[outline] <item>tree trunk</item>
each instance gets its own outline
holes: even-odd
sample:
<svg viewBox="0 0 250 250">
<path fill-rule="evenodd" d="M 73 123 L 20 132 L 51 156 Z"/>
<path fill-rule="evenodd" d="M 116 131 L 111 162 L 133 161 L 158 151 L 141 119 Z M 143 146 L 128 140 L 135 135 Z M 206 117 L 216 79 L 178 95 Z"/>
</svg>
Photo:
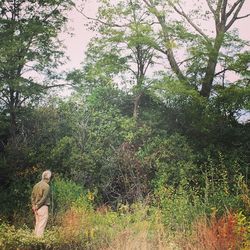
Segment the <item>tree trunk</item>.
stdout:
<svg viewBox="0 0 250 250">
<path fill-rule="evenodd" d="M 202 85 L 200 93 L 203 97 L 209 98 L 211 93 L 213 82 L 215 74 L 216 67 L 218 60 L 219 53 L 223 40 L 224 36 L 224 32 L 223 31 L 219 33 L 218 34 L 215 39 L 214 45 L 209 54 L 209 56 L 204 78 L 202 81 Z"/>
<path fill-rule="evenodd" d="M 135 97 L 134 102 L 133 113 L 133 117 L 136 121 L 137 120 L 139 113 L 139 107 L 142 95 L 142 93 L 140 93 Z"/>
<path fill-rule="evenodd" d="M 16 140 L 17 125 L 16 114 L 16 104 L 15 91 L 11 88 L 9 93 L 10 95 L 9 109 L 10 119 L 10 127 L 9 129 L 10 133 L 11 141 L 15 142 Z"/>
</svg>

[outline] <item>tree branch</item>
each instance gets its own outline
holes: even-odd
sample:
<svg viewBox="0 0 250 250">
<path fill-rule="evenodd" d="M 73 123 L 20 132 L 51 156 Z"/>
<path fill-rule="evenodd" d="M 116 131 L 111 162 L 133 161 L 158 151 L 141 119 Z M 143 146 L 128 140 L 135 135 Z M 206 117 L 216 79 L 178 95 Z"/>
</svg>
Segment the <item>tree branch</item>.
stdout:
<svg viewBox="0 0 250 250">
<path fill-rule="evenodd" d="M 228 2 L 227 0 L 224 0 L 222 4 L 221 13 L 221 22 L 223 25 L 224 26 L 225 26 L 227 18 L 226 13 L 226 9 Z"/>
<path fill-rule="evenodd" d="M 146 74 L 146 72 L 148 68 L 152 63 L 152 59 L 153 55 L 151 55 L 149 59 L 148 57 L 148 60 L 145 66 L 145 68 L 143 74 Z"/>
<path fill-rule="evenodd" d="M 230 28 L 237 19 L 238 17 L 238 15 L 245 1 L 246 0 L 240 0 L 236 1 L 239 2 L 239 3 L 236 10 L 235 11 L 233 16 L 229 23 L 226 25 L 225 30 L 226 31 Z"/>
<path fill-rule="evenodd" d="M 109 23 L 104 21 L 97 18 L 93 18 L 88 16 L 85 14 L 80 10 L 76 7 L 74 8 L 84 17 L 89 20 L 92 20 L 100 23 L 107 26 L 112 27 L 121 27 L 119 28 L 123 27 L 127 27 L 128 25 L 129 24 L 121 25 L 120 25 L 116 23 Z"/>
<path fill-rule="evenodd" d="M 215 11 L 212 6 L 210 2 L 210 0 L 206 0 L 208 6 L 210 10 L 213 14 L 215 17 Z"/>
<path fill-rule="evenodd" d="M 243 16 L 235 18 L 238 20 L 238 19 L 242 19 L 246 18 L 250 16 L 250 13 Z"/>
<path fill-rule="evenodd" d="M 4 98 L 0 97 L 0 101 L 1 99 L 7 106 L 8 104 L 8 103 Z"/>
<path fill-rule="evenodd" d="M 233 13 L 235 9 L 239 4 L 240 2 L 241 4 L 242 0 L 237 0 L 239 1 L 236 1 L 226 15 L 227 15 L 228 18 L 232 13 Z M 244 3 L 244 0 L 243 1 Z"/>
<path fill-rule="evenodd" d="M 68 83 L 64 84 L 59 84 L 48 86 L 42 86 L 40 85 L 41 88 L 48 89 L 59 87 L 72 86 L 72 84 L 66 84 Z"/>
<path fill-rule="evenodd" d="M 6 104 L 9 104 L 10 102 L 9 94 L 10 90 L 2 89 L 0 91 L 3 97 L 0 98 L 4 99 L 2 98 L 4 97 L 5 98 L 7 99 Z"/>
<path fill-rule="evenodd" d="M 187 62 L 194 59 L 196 57 L 194 56 L 189 58 L 188 58 L 180 62 L 178 62 L 178 64 L 179 66 L 186 62 Z"/>
<path fill-rule="evenodd" d="M 22 104 L 29 98 L 31 97 L 29 96 L 24 97 L 21 101 L 20 99 L 19 106 L 20 108 Z"/>
<path fill-rule="evenodd" d="M 223 73 L 224 73 L 229 70 L 228 68 L 224 68 L 224 69 L 216 73 L 215 76 L 217 76 Z"/>
<path fill-rule="evenodd" d="M 210 41 L 207 35 L 193 22 L 183 10 L 181 6 L 179 5 L 178 5 L 181 10 L 181 12 L 173 3 L 173 5 L 171 4 L 175 11 L 180 15 L 185 18 L 190 25 L 203 37 L 206 41 L 210 43 Z"/>
<path fill-rule="evenodd" d="M 171 41 L 169 35 L 167 31 L 167 25 L 166 25 L 164 16 L 160 14 L 154 6 L 152 2 L 152 0 L 146 1 L 148 0 L 143 0 L 143 1 L 147 6 L 149 10 L 149 12 L 153 13 L 159 22 L 160 25 L 162 29 L 164 39 L 167 44 L 170 44 Z M 176 74 L 177 78 L 181 81 L 186 81 L 187 79 L 183 73 L 182 72 L 177 63 L 175 58 L 174 53 L 171 47 L 167 46 L 166 51 L 162 50 L 161 51 L 159 47 L 155 49 L 162 52 L 167 56 L 167 57 L 172 70 Z M 154 9 L 152 10 L 149 9 Z"/>
<path fill-rule="evenodd" d="M 136 78 L 137 73 L 130 67 L 127 67 L 127 69 L 131 71 L 134 75 Z"/>
<path fill-rule="evenodd" d="M 152 7 L 150 3 L 146 0 L 143 0 L 143 1 L 148 7 Z"/>
</svg>

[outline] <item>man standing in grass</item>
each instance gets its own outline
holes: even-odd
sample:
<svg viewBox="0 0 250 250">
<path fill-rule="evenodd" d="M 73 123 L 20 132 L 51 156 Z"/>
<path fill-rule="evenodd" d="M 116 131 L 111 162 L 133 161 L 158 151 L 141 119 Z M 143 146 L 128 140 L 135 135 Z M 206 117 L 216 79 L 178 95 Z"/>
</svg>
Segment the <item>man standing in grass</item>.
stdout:
<svg viewBox="0 0 250 250">
<path fill-rule="evenodd" d="M 42 237 L 48 220 L 48 207 L 50 204 L 50 188 L 49 184 L 51 177 L 52 174 L 50 170 L 47 170 L 42 173 L 42 180 L 36 184 L 33 188 L 31 197 L 32 209 L 35 215 L 35 222 L 36 220 L 35 227 L 35 235 L 38 237 Z"/>
</svg>

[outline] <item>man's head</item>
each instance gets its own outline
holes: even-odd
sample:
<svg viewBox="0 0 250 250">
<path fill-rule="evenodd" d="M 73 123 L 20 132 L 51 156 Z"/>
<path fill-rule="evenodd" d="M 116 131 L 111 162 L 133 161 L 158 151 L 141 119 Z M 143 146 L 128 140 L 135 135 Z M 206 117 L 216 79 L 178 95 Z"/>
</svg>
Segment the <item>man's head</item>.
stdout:
<svg viewBox="0 0 250 250">
<path fill-rule="evenodd" d="M 42 180 L 47 181 L 45 182 L 49 182 L 51 178 L 52 174 L 50 170 L 47 170 L 43 172 L 42 175 Z"/>
</svg>

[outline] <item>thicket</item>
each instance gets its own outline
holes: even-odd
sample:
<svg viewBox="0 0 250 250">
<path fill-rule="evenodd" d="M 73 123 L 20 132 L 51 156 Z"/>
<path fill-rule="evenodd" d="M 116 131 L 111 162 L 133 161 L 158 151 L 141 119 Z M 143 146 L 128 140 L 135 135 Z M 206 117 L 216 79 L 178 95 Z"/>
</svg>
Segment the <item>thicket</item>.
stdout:
<svg viewBox="0 0 250 250">
<path fill-rule="evenodd" d="M 0 219 L 0 249 L 198 249 L 250 249 L 249 209 L 250 205 L 249 181 L 250 177 L 250 128 L 249 117 L 250 103 L 249 70 L 250 53 L 244 50 L 249 43 L 240 39 L 237 33 L 229 30 L 245 1 L 238 1 L 226 7 L 227 1 L 214 1 L 207 12 L 201 15 L 203 8 L 191 14 L 204 23 L 210 18 L 215 18 L 214 38 L 208 35 L 187 18 L 184 12 L 180 12 L 173 2 L 158 1 L 120 0 L 118 4 L 110 5 L 108 1 L 101 1 L 97 19 L 88 25 L 100 35 L 89 43 L 82 68 L 69 73 L 64 81 L 73 88 L 68 98 L 52 97 L 50 90 L 61 77 L 51 70 L 61 63 L 62 52 L 57 36 L 66 21 L 66 12 L 70 7 L 71 1 L 4 1 L 0 3 L 1 31 L 8 39 L 0 39 L 0 198 L 1 202 Z M 33 185 L 41 178 L 41 174 L 46 168 L 53 171 L 50 218 L 45 238 L 35 239 L 32 233 L 34 219 L 31 211 L 30 196 Z M 47 76 L 42 83 L 25 75 L 30 70 Z M 181 62 L 177 62 L 178 48 L 183 48 L 183 55 L 188 57 Z M 173 21 L 170 9 L 185 18 Z M 227 72 L 237 73 L 237 80 L 231 79 Z M 216 17 L 213 11 L 214 6 L 220 15 Z M 188 28 L 187 23 L 194 27 L 195 32 Z M 125 25 L 116 24 L 117 20 Z M 34 16 L 28 15 L 33 10 Z M 227 16 L 227 20 L 220 19 Z"/>
<path fill-rule="evenodd" d="M 127 237 L 127 244 L 133 246 L 134 242 L 141 247 L 151 247 L 156 244 L 161 249 L 174 248 L 176 243 L 181 249 L 186 244 L 177 237 L 187 237 L 187 242 L 198 249 L 208 244 L 221 244 L 226 250 L 229 244 L 234 244 L 235 249 L 247 249 L 249 224 L 249 205 L 248 172 L 247 137 L 238 138 L 245 150 L 240 145 L 234 146 L 219 140 L 215 143 L 213 138 L 209 141 L 195 140 L 189 132 L 184 133 L 183 126 L 189 127 L 188 118 L 181 129 L 163 129 L 174 121 L 168 116 L 158 115 L 153 111 L 154 121 L 143 119 L 135 121 L 124 108 L 123 102 L 129 102 L 125 95 L 116 103 L 113 98 L 124 93 L 109 87 L 98 88 L 85 101 L 80 95 L 72 96 L 67 102 L 56 99 L 29 112 L 29 117 L 22 120 L 22 132 L 18 137 L 18 145 L 8 144 L 2 153 L 2 167 L 9 170 L 2 180 L 1 193 L 2 206 L 1 213 L 1 243 L 5 250 L 21 246 L 27 249 L 35 247 L 54 249 L 75 249 L 82 246 L 90 249 L 104 247 L 122 247 L 119 238 Z M 49 167 L 55 175 L 52 181 L 53 203 L 47 237 L 39 242 L 32 237 L 33 218 L 30 205 L 30 194 L 32 187 L 40 178 L 41 172 Z M 237 130 L 245 133 L 249 129 L 247 124 L 234 123 Z M 163 110 L 165 106 L 156 102 L 155 97 L 150 97 L 155 106 Z M 208 128 L 210 133 L 218 129 L 212 124 Z M 211 234 L 211 242 L 205 242 L 207 233 Z M 216 230 L 223 236 L 219 237 L 213 234 Z M 135 204 L 141 204 L 134 212 Z M 239 235 L 237 229 L 244 233 Z M 225 131 L 229 128 L 224 126 Z"/>
</svg>

